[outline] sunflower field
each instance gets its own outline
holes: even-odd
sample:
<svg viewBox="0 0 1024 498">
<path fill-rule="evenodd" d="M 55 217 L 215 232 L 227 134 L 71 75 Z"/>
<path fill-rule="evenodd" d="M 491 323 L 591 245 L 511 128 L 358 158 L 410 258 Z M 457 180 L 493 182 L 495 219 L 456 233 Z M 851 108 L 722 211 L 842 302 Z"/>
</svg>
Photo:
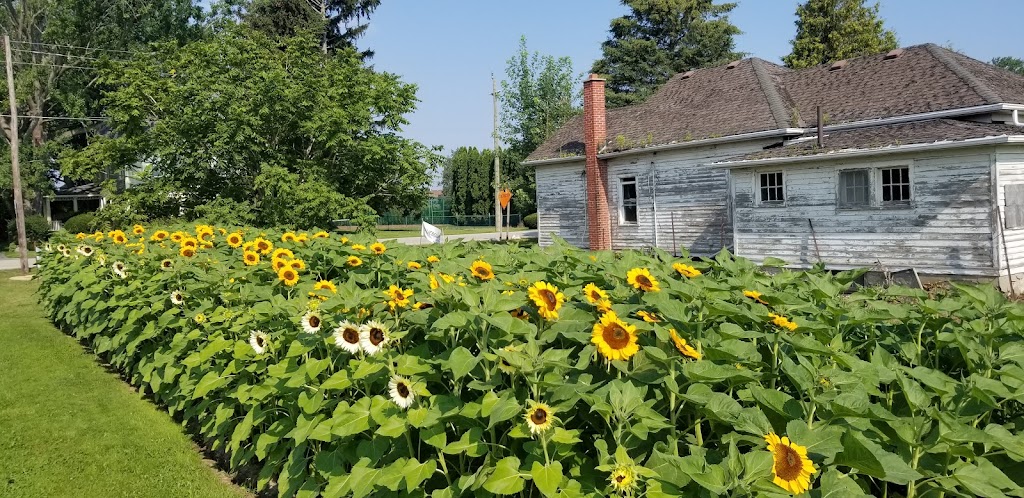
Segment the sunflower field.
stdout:
<svg viewBox="0 0 1024 498">
<path fill-rule="evenodd" d="M 590 253 L 560 244 L 545 249 L 474 243 L 411 247 L 331 235 L 206 226 L 134 227 L 130 230 L 54 237 L 39 259 L 40 298 L 55 324 L 88 346 L 256 488 L 286 496 L 754 496 L 1024 496 L 1024 309 L 989 286 L 961 285 L 930 293 L 906 288 L 854 288 L 856 274 L 762 268 L 723 252 L 714 259 L 675 258 L 663 252 Z"/>
</svg>

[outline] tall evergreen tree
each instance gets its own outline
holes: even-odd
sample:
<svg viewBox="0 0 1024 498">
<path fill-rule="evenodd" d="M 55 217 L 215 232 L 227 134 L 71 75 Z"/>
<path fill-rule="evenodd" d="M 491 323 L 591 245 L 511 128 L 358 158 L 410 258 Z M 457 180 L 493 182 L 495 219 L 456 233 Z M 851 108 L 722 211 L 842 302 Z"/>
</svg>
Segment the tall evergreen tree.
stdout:
<svg viewBox="0 0 1024 498">
<path fill-rule="evenodd" d="M 792 68 L 803 68 L 843 59 L 879 53 L 897 48 L 898 44 L 895 33 L 885 28 L 879 15 L 879 6 L 877 2 L 872 6 L 865 5 L 865 0 L 808 0 L 797 7 L 797 34 L 792 43 L 793 51 L 783 59 L 786 66 Z"/>
<path fill-rule="evenodd" d="M 222 0 L 215 5 L 215 11 L 228 18 L 240 19 L 253 28 L 273 38 L 281 40 L 292 37 L 303 31 L 311 31 L 321 34 L 323 42 L 330 51 L 354 47 L 357 39 L 363 35 L 368 27 L 367 19 L 380 4 L 380 0 Z M 372 57 L 372 51 L 365 51 L 361 53 L 365 57 Z"/>
<path fill-rule="evenodd" d="M 641 102 L 674 74 L 691 69 L 718 65 L 740 57 L 735 50 L 734 36 L 742 32 L 729 22 L 728 15 L 735 7 L 736 3 L 716 3 L 712 0 L 622 0 L 631 10 L 630 14 L 611 20 L 610 38 L 602 44 L 603 57 L 594 63 L 592 71 L 607 76 L 607 100 L 610 108 Z"/>
</svg>

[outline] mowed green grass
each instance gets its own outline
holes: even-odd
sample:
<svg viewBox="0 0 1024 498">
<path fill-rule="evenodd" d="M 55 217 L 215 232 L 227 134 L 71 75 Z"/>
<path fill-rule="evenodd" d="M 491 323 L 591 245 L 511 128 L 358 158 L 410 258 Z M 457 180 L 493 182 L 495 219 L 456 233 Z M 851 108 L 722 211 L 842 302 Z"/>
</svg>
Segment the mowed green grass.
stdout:
<svg viewBox="0 0 1024 498">
<path fill-rule="evenodd" d="M 204 464 L 194 444 L 165 412 L 143 399 L 115 375 L 106 371 L 76 340 L 56 330 L 44 316 L 34 294 L 38 283 L 11 281 L 18 271 L 0 271 L 0 418 L 0 497 L 241 497 L 250 495 Z"/>
</svg>

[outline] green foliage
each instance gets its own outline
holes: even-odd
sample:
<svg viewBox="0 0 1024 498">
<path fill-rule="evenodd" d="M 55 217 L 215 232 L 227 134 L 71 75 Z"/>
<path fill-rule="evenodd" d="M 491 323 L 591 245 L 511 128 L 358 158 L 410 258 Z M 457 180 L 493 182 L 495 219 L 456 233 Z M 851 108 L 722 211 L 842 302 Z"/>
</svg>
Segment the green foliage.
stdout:
<svg viewBox="0 0 1024 498">
<path fill-rule="evenodd" d="M 997 57 L 992 59 L 991 64 L 1010 71 L 1020 75 L 1024 75 L 1024 60 L 1014 57 Z"/>
<path fill-rule="evenodd" d="M 538 219 L 538 213 L 533 213 L 528 215 L 523 218 L 523 225 L 527 228 L 532 229 L 536 229 L 538 225 L 537 221 Z"/>
<path fill-rule="evenodd" d="M 329 51 L 354 49 L 356 40 L 364 34 L 369 25 L 365 22 L 379 5 L 380 0 L 318 0 L 314 3 L 306 0 L 243 0 L 236 3 L 244 6 L 243 20 L 247 24 L 273 38 L 286 39 L 297 35 L 304 31 L 316 32 L 326 37 L 325 41 Z M 325 5 L 326 21 L 318 9 L 322 1 Z M 372 51 L 366 51 L 363 56 L 372 56 Z"/>
<path fill-rule="evenodd" d="M 792 43 L 793 51 L 783 59 L 786 66 L 792 68 L 803 68 L 839 60 L 889 51 L 899 46 L 894 31 L 885 29 L 883 20 L 878 17 L 879 7 L 877 1 L 871 8 L 864 4 L 866 0 L 808 0 L 797 7 L 797 34 Z"/>
<path fill-rule="evenodd" d="M 494 152 L 488 149 L 479 150 L 474 147 L 460 147 L 454 151 L 444 164 L 442 180 L 443 193 L 447 201 L 451 214 L 456 216 L 469 215 L 489 215 L 494 213 Z M 502 159 L 502 167 L 508 164 Z"/>
<path fill-rule="evenodd" d="M 153 219 L 184 214 L 189 220 L 204 214 L 203 205 L 218 199 L 252 205 L 254 219 L 261 224 L 323 225 L 323 221 L 349 216 L 364 204 L 376 210 L 393 209 L 408 212 L 419 208 L 426 197 L 428 173 L 438 158 L 423 145 L 400 137 L 398 132 L 415 103 L 415 86 L 400 82 L 395 75 L 373 71 L 351 50 L 340 50 L 332 55 L 321 54 L 316 39 L 308 34 L 290 39 L 282 46 L 245 27 L 229 26 L 213 37 L 185 45 L 160 44 L 152 54 L 140 54 L 127 63 L 109 64 L 98 81 L 107 88 L 106 105 L 114 133 L 93 140 L 84 150 L 66 156 L 63 168 L 74 176 L 97 175 L 102 168 L 125 169 L 147 161 L 155 174 L 146 176 L 140 192 L 124 192 L 127 216 Z"/>
<path fill-rule="evenodd" d="M 71 234 L 84 233 L 91 233 L 95 228 L 96 217 L 94 212 L 85 212 L 73 216 L 63 223 L 63 229 Z"/>
<path fill-rule="evenodd" d="M 641 102 L 673 75 L 687 70 L 720 65 L 741 56 L 735 49 L 734 36 L 740 33 L 739 29 L 728 21 L 728 14 L 735 8 L 736 3 L 716 3 L 712 0 L 623 0 L 631 10 L 630 14 L 611 20 L 610 38 L 602 44 L 602 57 L 593 64 L 592 72 L 604 75 L 607 79 L 607 102 L 609 107 L 617 107 Z"/>
<path fill-rule="evenodd" d="M 50 225 L 44 216 L 40 215 L 29 215 L 25 217 L 25 231 L 30 251 L 33 244 L 41 243 L 49 239 L 51 234 Z M 16 223 L 14 219 L 10 219 L 7 223 L 7 234 L 8 240 L 15 242 L 18 240 Z"/>
<path fill-rule="evenodd" d="M 196 207 L 193 211 L 194 221 L 210 224 L 228 225 L 231 226 L 250 225 L 256 222 L 252 204 L 245 201 L 236 201 L 232 199 L 224 198 L 218 198 Z"/>
</svg>

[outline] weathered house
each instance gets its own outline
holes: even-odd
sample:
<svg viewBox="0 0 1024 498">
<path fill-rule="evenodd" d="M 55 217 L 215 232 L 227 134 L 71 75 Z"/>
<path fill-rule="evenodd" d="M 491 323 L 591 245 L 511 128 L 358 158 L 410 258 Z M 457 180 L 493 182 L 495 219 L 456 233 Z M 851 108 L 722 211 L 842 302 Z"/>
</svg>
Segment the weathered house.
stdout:
<svg viewBox="0 0 1024 498">
<path fill-rule="evenodd" d="M 564 126 L 526 160 L 536 167 L 540 242 L 548 245 L 555 234 L 578 246 L 599 249 L 656 246 L 669 251 L 708 255 L 724 247 L 755 261 L 774 256 L 799 267 L 821 262 L 832 268 L 876 266 L 889 269 L 915 268 L 922 273 L 987 277 L 1024 274 L 1024 114 L 1024 78 L 931 44 L 794 71 L 754 58 L 676 75 L 645 103 L 605 111 L 602 80 L 593 76 L 584 83 L 585 113 Z M 823 110 L 820 147 L 817 108 Z"/>
</svg>

